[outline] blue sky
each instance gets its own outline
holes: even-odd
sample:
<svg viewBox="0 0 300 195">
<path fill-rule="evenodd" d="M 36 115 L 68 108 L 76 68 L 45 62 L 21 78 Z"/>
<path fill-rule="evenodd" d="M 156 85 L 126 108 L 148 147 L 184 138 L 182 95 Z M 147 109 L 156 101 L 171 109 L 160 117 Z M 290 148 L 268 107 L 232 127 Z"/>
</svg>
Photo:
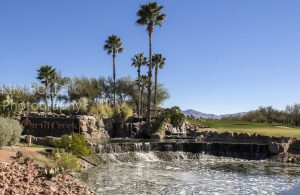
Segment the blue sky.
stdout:
<svg viewBox="0 0 300 195">
<path fill-rule="evenodd" d="M 171 96 L 164 106 L 178 105 L 183 109 L 193 108 L 203 112 L 221 114 L 252 110 L 260 106 L 272 105 L 282 110 L 286 104 L 300 103 L 299 78 L 300 68 L 300 1 L 296 0 L 228 0 L 224 1 L 212 0 L 166 0 L 157 2 L 165 6 L 165 12 L 168 17 L 162 28 L 155 29 L 153 44 L 154 52 L 161 53 L 166 56 L 167 62 L 164 69 L 159 74 L 159 79 L 169 90 Z M 50 0 L 46 1 L 36 0 L 0 0 L 0 83 L 15 84 L 23 85 L 35 82 L 36 70 L 41 64 L 52 64 L 66 76 L 86 76 L 97 77 L 101 75 L 109 77 L 112 73 L 112 60 L 102 49 L 105 39 L 112 34 L 116 34 L 122 38 L 124 44 L 125 52 L 117 57 L 117 77 L 129 75 L 135 76 L 137 71 L 130 66 L 132 56 L 139 52 L 148 52 L 148 38 L 144 28 L 135 25 L 136 13 L 140 4 L 148 1 L 134 0 L 109 0 L 105 1 L 95 0 L 84 1 L 72 0 Z"/>
</svg>

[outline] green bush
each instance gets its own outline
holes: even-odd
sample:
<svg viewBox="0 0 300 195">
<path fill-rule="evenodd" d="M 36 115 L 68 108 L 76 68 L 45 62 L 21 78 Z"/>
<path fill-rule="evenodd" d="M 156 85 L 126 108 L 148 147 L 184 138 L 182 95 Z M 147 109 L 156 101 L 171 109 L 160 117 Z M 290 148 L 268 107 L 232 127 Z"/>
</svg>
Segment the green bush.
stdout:
<svg viewBox="0 0 300 195">
<path fill-rule="evenodd" d="M 179 107 L 175 106 L 174 107 L 167 109 L 165 109 L 163 113 L 163 117 L 165 122 L 170 123 L 175 127 L 180 127 L 178 126 L 182 125 L 185 120 L 185 116 L 184 115 L 181 111 Z"/>
<path fill-rule="evenodd" d="M 151 121 L 151 126 L 154 132 L 163 132 L 164 131 L 163 124 L 164 126 L 164 122 L 160 120 L 156 119 Z"/>
<path fill-rule="evenodd" d="M 61 168 L 63 168 L 59 170 L 68 171 L 79 171 L 80 167 L 80 162 L 78 158 L 74 155 L 70 153 L 68 153 L 63 150 L 57 150 L 57 149 L 52 152 L 52 157 L 55 163 L 55 167 Z"/>
<path fill-rule="evenodd" d="M 22 127 L 18 121 L 13 119 L 0 117 L 0 147 L 1 147 L 9 145 L 13 145 L 19 141 L 22 130 Z"/>
<path fill-rule="evenodd" d="M 123 102 L 122 106 L 115 108 L 114 111 L 113 116 L 116 121 L 121 122 L 126 122 L 126 121 L 129 117 L 133 115 L 133 111 L 132 106 L 131 108 L 128 104 L 124 103 Z"/>
<path fill-rule="evenodd" d="M 80 134 L 74 134 L 70 135 L 65 135 L 63 136 L 59 139 L 54 141 L 54 145 L 56 148 L 60 148 L 66 150 L 64 151 L 69 152 L 79 157 L 89 155 L 91 151 L 89 147 L 87 146 L 86 142 L 87 142 L 84 136 Z"/>
<path fill-rule="evenodd" d="M 102 104 L 98 104 L 91 106 L 89 115 L 96 115 L 101 117 L 102 118 L 109 118 L 113 116 L 113 110 L 109 104 L 104 103 Z"/>
</svg>

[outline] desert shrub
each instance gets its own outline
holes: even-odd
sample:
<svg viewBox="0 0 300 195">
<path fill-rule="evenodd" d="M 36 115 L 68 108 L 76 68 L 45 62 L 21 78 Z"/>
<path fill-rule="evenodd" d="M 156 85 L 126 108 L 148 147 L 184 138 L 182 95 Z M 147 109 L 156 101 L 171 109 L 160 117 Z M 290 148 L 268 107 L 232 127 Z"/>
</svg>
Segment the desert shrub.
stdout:
<svg viewBox="0 0 300 195">
<path fill-rule="evenodd" d="M 89 147 L 87 146 L 87 142 L 84 136 L 80 134 L 73 134 L 71 135 L 65 135 L 63 136 L 59 139 L 54 141 L 54 145 L 56 148 L 60 148 L 66 150 L 64 151 L 69 152 L 79 157 L 89 155 L 91 151 Z"/>
<path fill-rule="evenodd" d="M 68 153 L 63 150 L 61 150 L 55 149 L 52 153 L 52 157 L 54 161 L 55 167 L 57 167 L 61 169 L 59 170 L 66 171 L 78 171 L 80 168 L 80 162 L 78 158 L 74 155 L 70 153 Z"/>
<path fill-rule="evenodd" d="M 13 119 L 0 117 L 0 147 L 8 145 L 14 145 L 15 143 L 19 141 L 22 130 L 22 127 L 18 121 Z"/>
<path fill-rule="evenodd" d="M 129 104 L 124 103 L 119 107 L 115 108 L 113 114 L 114 119 L 119 122 L 125 122 L 129 117 L 133 115 L 133 108 L 128 105 Z"/>
<path fill-rule="evenodd" d="M 109 104 L 104 103 L 102 104 L 98 104 L 91 106 L 89 115 L 96 115 L 102 118 L 109 118 L 113 116 L 113 110 Z"/>
</svg>

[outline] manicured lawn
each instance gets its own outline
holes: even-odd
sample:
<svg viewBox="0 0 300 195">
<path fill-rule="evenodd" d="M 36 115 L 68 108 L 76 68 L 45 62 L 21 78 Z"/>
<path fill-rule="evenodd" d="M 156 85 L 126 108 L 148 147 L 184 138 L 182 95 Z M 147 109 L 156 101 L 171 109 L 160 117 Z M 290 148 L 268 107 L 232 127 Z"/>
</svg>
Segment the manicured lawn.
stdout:
<svg viewBox="0 0 300 195">
<path fill-rule="evenodd" d="M 189 120 L 190 123 L 199 124 L 203 126 L 208 127 L 220 132 L 226 131 L 237 132 L 244 132 L 252 134 L 253 133 L 257 133 L 265 135 L 276 136 L 294 137 L 300 139 L 300 127 L 289 127 L 276 124 L 257 123 L 247 122 L 236 121 L 226 120 Z"/>
</svg>

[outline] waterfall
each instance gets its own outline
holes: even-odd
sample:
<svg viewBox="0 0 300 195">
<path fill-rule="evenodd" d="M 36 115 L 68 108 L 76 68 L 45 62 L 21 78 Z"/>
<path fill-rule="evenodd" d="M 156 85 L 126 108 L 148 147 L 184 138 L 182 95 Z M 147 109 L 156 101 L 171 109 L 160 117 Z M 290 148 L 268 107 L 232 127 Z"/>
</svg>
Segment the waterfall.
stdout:
<svg viewBox="0 0 300 195">
<path fill-rule="evenodd" d="M 105 162 L 118 162 L 141 161 L 173 160 L 174 159 L 196 159 L 205 154 L 213 155 L 218 156 L 231 157 L 252 160 L 260 160 L 269 158 L 271 156 L 267 144 L 243 143 L 222 143 L 214 142 L 210 143 L 202 142 L 134 142 L 126 142 L 124 143 L 114 143 L 98 144 L 96 148 L 96 152 L 98 157 Z"/>
</svg>

